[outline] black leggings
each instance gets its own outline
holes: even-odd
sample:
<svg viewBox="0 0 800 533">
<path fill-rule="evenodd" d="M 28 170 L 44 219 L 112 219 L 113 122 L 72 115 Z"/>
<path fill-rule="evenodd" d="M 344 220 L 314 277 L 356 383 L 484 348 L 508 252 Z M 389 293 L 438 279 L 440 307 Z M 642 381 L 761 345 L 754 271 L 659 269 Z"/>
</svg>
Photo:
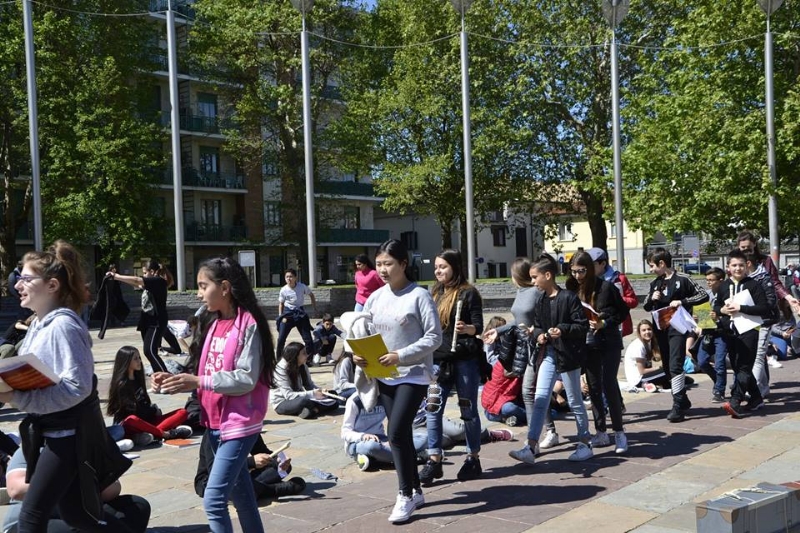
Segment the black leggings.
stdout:
<svg viewBox="0 0 800 533">
<path fill-rule="evenodd" d="M 426 385 L 404 383 L 394 386 L 378 381 L 380 401 L 384 407 L 388 421 L 387 433 L 398 478 L 399 490 L 405 496 L 412 496 L 413 489 L 420 489 L 420 483 L 413 437 L 413 422 L 418 409 L 427 391 Z"/>
<path fill-rule="evenodd" d="M 101 523 L 84 511 L 79 480 L 75 436 L 57 438 L 46 438 L 44 447 L 39 458 L 28 489 L 21 506 L 18 525 L 18 533 L 46 533 L 53 509 L 57 508 L 59 515 L 64 522 L 83 532 L 123 532 L 132 531 L 120 519 L 106 514 L 102 517 L 106 524 Z"/>
<path fill-rule="evenodd" d="M 163 340 L 166 341 L 170 348 L 161 348 L 165 351 L 176 355 L 180 355 L 183 351 L 177 339 L 173 333 L 168 328 L 163 331 Z"/>
<path fill-rule="evenodd" d="M 330 404 L 324 404 L 317 402 L 306 396 L 285 400 L 278 404 L 275 408 L 276 413 L 280 415 L 293 416 L 298 416 L 304 408 L 311 410 L 315 416 L 337 410 L 339 406 L 337 402 Z"/>
<path fill-rule="evenodd" d="M 151 326 L 141 332 L 144 349 L 144 354 L 151 366 L 153 372 L 170 372 L 158 354 L 162 339 L 163 333 L 162 329 L 157 326 Z"/>
<path fill-rule="evenodd" d="M 121 529 L 115 530 L 121 533 L 145 533 L 148 525 L 151 508 L 148 502 L 144 498 L 133 495 L 122 495 L 114 499 L 104 505 L 105 520 L 112 516 L 117 522 Z M 48 524 L 47 533 L 75 533 L 75 529 L 71 527 L 62 520 L 58 519 L 51 519 Z"/>
<path fill-rule="evenodd" d="M 607 403 L 612 422 L 612 430 L 617 431 L 623 431 L 622 406 L 622 400 L 617 379 L 620 362 L 620 350 L 601 345 L 599 349 L 588 350 L 588 354 L 585 365 L 590 397 L 592 402 L 592 408 L 595 428 L 597 432 L 606 432 L 607 427 L 606 422 L 605 403 Z"/>
</svg>

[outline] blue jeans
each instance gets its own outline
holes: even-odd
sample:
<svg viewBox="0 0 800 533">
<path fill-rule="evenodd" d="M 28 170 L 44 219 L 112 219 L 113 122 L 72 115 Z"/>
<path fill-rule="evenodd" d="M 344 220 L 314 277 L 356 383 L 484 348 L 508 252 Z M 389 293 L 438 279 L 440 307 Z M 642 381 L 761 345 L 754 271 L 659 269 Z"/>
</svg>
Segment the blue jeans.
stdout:
<svg viewBox="0 0 800 533">
<path fill-rule="evenodd" d="M 727 380 L 726 362 L 727 348 L 725 338 L 721 335 L 713 335 L 712 352 L 706 350 L 705 343 L 701 341 L 698 351 L 698 366 L 714 381 L 713 391 L 724 396 Z"/>
<path fill-rule="evenodd" d="M 116 442 L 117 441 L 124 439 L 125 431 L 124 427 L 119 424 L 114 424 L 106 427 L 110 438 Z"/>
<path fill-rule="evenodd" d="M 442 420 L 446 402 L 454 384 L 458 395 L 461 417 L 465 424 L 466 447 L 467 453 L 477 454 L 481 448 L 480 436 L 481 432 L 481 424 L 478 411 L 478 389 L 480 382 L 480 372 L 477 360 L 458 360 L 453 362 L 454 367 L 451 379 L 446 382 L 439 383 L 442 390 L 442 406 L 437 413 L 427 413 L 428 443 L 428 455 L 440 455 L 442 451 Z"/>
<path fill-rule="evenodd" d="M 359 303 L 356 303 L 354 309 L 355 312 L 362 312 L 364 308 L 364 305 Z"/>
<path fill-rule="evenodd" d="M 387 440 L 379 442 L 373 441 L 361 441 L 347 444 L 347 452 L 350 457 L 355 459 L 357 455 L 361 454 L 365 455 L 378 462 L 382 463 L 391 464 L 393 460 L 392 452 Z"/>
<path fill-rule="evenodd" d="M 203 500 L 210 528 L 213 533 L 233 533 L 233 528 L 228 509 L 228 500 L 232 501 L 237 511 L 242 530 L 248 532 L 263 533 L 264 531 L 246 461 L 252 447 L 259 435 L 255 434 L 236 439 L 220 441 L 220 431 L 208 429 L 207 433 L 214 456 L 214 460 L 208 480 Z"/>
<path fill-rule="evenodd" d="M 528 430 L 528 441 L 533 442 L 538 442 L 550 404 L 551 394 L 557 375 L 555 360 L 556 355 L 554 349 L 548 346 L 546 353 L 537 373 L 536 388 L 534 399 L 534 407 Z M 582 397 L 580 385 L 580 379 L 581 369 L 577 368 L 566 372 L 560 372 L 567 396 L 569 406 L 575 417 L 579 441 L 586 442 L 590 439 L 588 416 Z"/>
<path fill-rule="evenodd" d="M 515 416 L 517 420 L 517 425 L 525 425 L 527 421 L 526 411 L 524 407 L 520 406 L 513 402 L 505 402 L 501 408 L 499 415 L 494 415 L 485 410 L 485 416 L 489 421 L 498 422 L 504 422 L 509 416 Z"/>
</svg>

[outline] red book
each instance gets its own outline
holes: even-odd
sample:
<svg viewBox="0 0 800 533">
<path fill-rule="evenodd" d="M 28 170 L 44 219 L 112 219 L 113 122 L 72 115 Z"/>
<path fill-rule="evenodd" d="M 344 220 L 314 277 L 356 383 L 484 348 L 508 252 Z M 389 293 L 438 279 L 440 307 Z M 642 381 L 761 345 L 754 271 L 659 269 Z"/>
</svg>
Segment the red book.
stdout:
<svg viewBox="0 0 800 533">
<path fill-rule="evenodd" d="M 0 360 L 0 392 L 7 392 L 13 390 L 31 390 L 44 388 L 60 383 L 60 377 L 32 353 L 24 355 Z"/>
</svg>

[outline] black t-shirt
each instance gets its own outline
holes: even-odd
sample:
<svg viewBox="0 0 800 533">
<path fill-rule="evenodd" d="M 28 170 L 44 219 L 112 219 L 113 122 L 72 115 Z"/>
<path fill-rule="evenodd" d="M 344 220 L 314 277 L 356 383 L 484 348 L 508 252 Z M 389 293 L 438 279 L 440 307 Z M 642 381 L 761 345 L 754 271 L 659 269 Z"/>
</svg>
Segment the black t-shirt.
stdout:
<svg viewBox="0 0 800 533">
<path fill-rule="evenodd" d="M 155 327 L 166 328 L 168 320 L 168 316 L 166 303 L 167 299 L 167 284 L 165 280 L 158 276 L 148 276 L 142 278 L 144 283 L 144 289 L 149 292 L 155 305 L 156 312 L 154 315 L 142 312 L 137 329 L 143 331 L 150 327 L 157 326 Z"/>
</svg>

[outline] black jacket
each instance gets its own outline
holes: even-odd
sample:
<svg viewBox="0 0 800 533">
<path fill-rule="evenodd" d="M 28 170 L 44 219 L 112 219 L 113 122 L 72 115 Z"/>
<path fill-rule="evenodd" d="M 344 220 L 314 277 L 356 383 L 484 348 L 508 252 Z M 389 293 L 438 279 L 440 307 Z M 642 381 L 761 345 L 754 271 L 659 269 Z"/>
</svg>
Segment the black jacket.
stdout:
<svg viewBox="0 0 800 533">
<path fill-rule="evenodd" d="M 452 308 L 448 327 L 442 331 L 442 342 L 440 346 L 434 353 L 434 361 L 438 362 L 451 359 L 474 359 L 484 355 L 482 344 L 476 337 L 481 335 L 483 331 L 483 320 L 482 299 L 480 294 L 476 288 L 471 286 L 459 292 L 458 299 L 463 301 L 461 312 L 459 316 L 455 317 L 456 305 Z M 467 324 L 474 325 L 476 329 L 475 335 L 458 334 L 456 352 L 452 352 L 452 342 L 455 324 L 459 319 Z"/>
<path fill-rule="evenodd" d="M 101 321 L 101 326 L 98 335 L 98 339 L 103 339 L 108 326 L 109 318 L 112 316 L 120 322 L 124 322 L 130 312 L 129 306 L 125 303 L 119 283 L 110 277 L 105 277 L 102 282 L 98 291 L 96 300 L 90 311 L 90 319 Z"/>
<path fill-rule="evenodd" d="M 531 340 L 526 329 L 513 325 L 508 325 L 497 329 L 498 337 L 496 343 L 496 348 L 498 355 L 498 359 L 505 370 L 519 377 L 523 376 L 529 363 L 530 355 L 532 351 Z"/>
<path fill-rule="evenodd" d="M 625 317 L 622 315 L 627 307 L 623 300 L 619 291 L 615 285 L 597 277 L 591 305 L 598 313 L 604 323 L 603 327 L 595 332 L 595 345 L 591 348 L 596 349 L 612 348 L 621 350 L 623 345 L 620 326 Z"/>
<path fill-rule="evenodd" d="M 676 272 L 668 279 L 661 275 L 651 282 L 649 291 L 643 306 L 646 311 L 652 311 L 667 307 L 672 300 L 680 300 L 682 305 L 691 316 L 693 306 L 701 304 L 709 300 L 707 292 L 701 288 L 692 278 L 680 274 Z M 653 300 L 652 297 L 655 291 L 661 291 L 662 297 L 658 300 Z"/>
<path fill-rule="evenodd" d="M 534 330 L 532 342 L 534 342 L 551 328 L 558 328 L 561 332 L 561 338 L 549 340 L 556 352 L 556 372 L 565 372 L 579 368 L 584 364 L 586 355 L 586 336 L 588 329 L 588 321 L 581 302 L 575 293 L 560 288 L 554 297 L 545 296 L 538 301 L 534 315 Z"/>
<path fill-rule="evenodd" d="M 771 310 L 765 293 L 761 283 L 749 277 L 746 277 L 737 284 L 730 278 L 726 279 L 720 287 L 718 295 L 714 305 L 714 310 L 720 318 L 719 323 L 719 327 L 726 332 L 737 333 L 732 327 L 731 317 L 720 312 L 725 303 L 732 295 L 737 294 L 745 290 L 749 291 L 754 303 L 752 306 L 746 305 L 741 306 L 740 312 L 745 314 L 758 316 L 764 319 L 768 319 L 771 315 Z"/>
</svg>

